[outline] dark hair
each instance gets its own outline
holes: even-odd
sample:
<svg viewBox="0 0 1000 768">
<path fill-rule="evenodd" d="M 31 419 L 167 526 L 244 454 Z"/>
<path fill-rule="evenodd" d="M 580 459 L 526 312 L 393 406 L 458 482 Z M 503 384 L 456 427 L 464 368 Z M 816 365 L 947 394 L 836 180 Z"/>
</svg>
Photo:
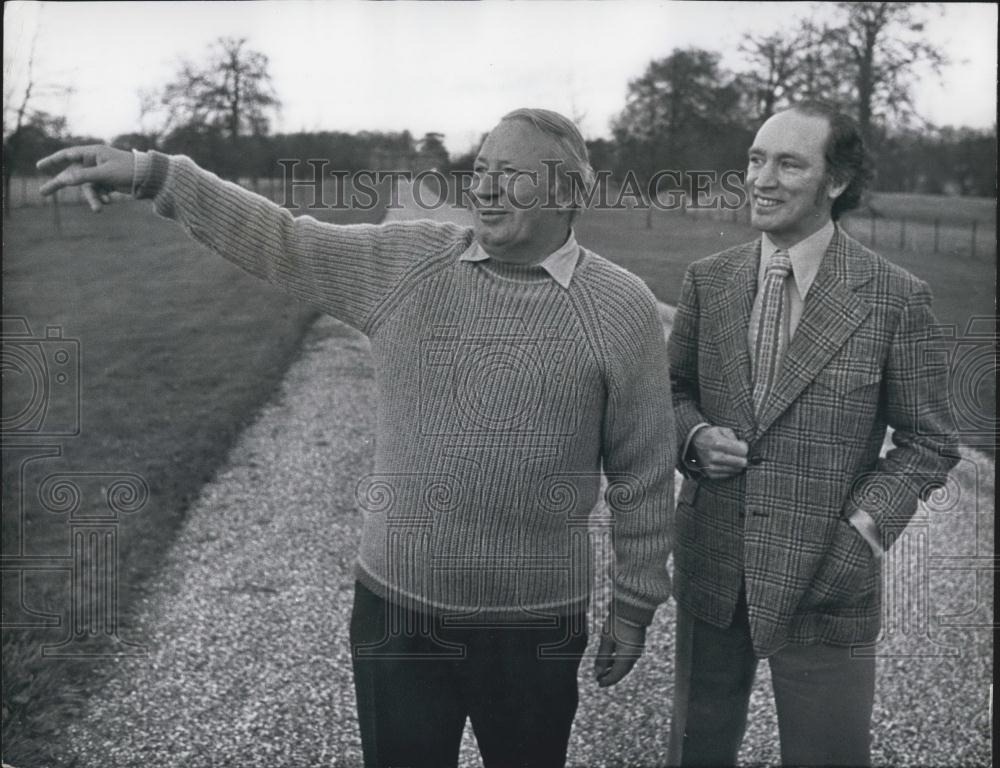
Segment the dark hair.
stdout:
<svg viewBox="0 0 1000 768">
<path fill-rule="evenodd" d="M 830 126 L 830 133 L 824 154 L 828 175 L 836 183 L 847 182 L 847 187 L 832 203 L 831 217 L 836 222 L 841 215 L 859 206 L 867 187 L 873 176 L 873 164 L 858 123 L 851 117 L 832 105 L 822 102 L 810 101 L 794 105 L 791 109 L 801 114 L 825 118 Z"/>
</svg>

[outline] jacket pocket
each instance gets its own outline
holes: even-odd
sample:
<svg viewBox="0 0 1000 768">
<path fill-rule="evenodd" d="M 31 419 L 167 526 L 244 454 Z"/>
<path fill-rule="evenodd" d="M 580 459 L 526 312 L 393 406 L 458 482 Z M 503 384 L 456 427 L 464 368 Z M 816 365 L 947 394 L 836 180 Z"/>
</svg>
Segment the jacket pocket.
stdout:
<svg viewBox="0 0 1000 768">
<path fill-rule="evenodd" d="M 814 385 L 837 395 L 855 396 L 860 395 L 881 383 L 882 377 L 882 371 L 872 366 L 872 361 L 854 361 L 857 365 L 839 363 L 835 366 L 829 366 L 820 373 L 814 380 Z"/>
<path fill-rule="evenodd" d="M 810 587 L 807 598 L 814 608 L 833 608 L 853 604 L 862 600 L 878 587 L 878 565 L 867 541 L 845 518 L 840 517 L 825 556 L 821 562 Z"/>
<path fill-rule="evenodd" d="M 866 439 L 878 417 L 878 411 L 882 395 L 882 373 L 875 360 L 864 361 L 852 358 L 847 361 L 840 361 L 821 372 L 816 378 L 809 395 L 812 424 L 816 429 L 838 435 L 847 443 Z"/>
</svg>

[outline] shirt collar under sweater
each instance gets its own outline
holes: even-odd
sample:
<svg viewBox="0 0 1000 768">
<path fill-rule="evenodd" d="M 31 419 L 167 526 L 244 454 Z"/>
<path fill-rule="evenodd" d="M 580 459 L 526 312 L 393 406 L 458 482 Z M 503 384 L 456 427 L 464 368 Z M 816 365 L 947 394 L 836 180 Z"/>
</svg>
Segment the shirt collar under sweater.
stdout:
<svg viewBox="0 0 1000 768">
<path fill-rule="evenodd" d="M 568 239 L 560 248 L 550 254 L 538 265 L 542 268 L 561 286 L 566 290 L 569 286 L 580 256 L 580 249 L 571 230 Z M 478 241 L 474 241 L 459 258 L 459 261 L 478 262 L 492 258 L 480 245 Z"/>
</svg>

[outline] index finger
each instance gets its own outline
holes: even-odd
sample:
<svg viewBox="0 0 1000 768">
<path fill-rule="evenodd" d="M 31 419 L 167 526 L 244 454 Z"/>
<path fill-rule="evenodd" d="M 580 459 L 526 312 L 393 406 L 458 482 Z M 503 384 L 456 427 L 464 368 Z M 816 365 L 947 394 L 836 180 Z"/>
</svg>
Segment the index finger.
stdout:
<svg viewBox="0 0 1000 768">
<path fill-rule="evenodd" d="M 39 187 L 40 194 L 47 196 L 62 188 L 81 185 L 88 182 L 100 182 L 103 173 L 102 169 L 95 166 L 83 167 L 74 164 L 69 166 Z"/>
<path fill-rule="evenodd" d="M 613 653 L 614 645 L 610 635 L 604 633 L 601 637 L 598 650 L 594 662 L 594 672 L 597 679 L 608 672 L 612 665 L 614 660 Z"/>
<path fill-rule="evenodd" d="M 87 159 L 96 157 L 96 148 L 92 145 L 87 146 L 81 146 L 67 147 L 41 159 L 36 164 L 36 168 L 43 171 L 59 165 L 75 162 L 81 162 Z"/>
<path fill-rule="evenodd" d="M 723 440 L 718 447 L 720 451 L 732 456 L 741 457 L 748 455 L 748 443 L 739 439 L 735 438 Z"/>
<path fill-rule="evenodd" d="M 722 451 L 718 451 L 711 454 L 708 458 L 707 467 L 715 469 L 726 468 L 742 469 L 746 467 L 748 458 L 744 455 L 739 455 Z"/>
</svg>

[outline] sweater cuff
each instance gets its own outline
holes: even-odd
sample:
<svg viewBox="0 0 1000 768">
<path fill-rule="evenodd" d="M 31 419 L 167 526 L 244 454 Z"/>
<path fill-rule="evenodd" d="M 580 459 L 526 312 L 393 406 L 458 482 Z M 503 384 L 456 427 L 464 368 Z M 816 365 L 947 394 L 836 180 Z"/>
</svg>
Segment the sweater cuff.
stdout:
<svg viewBox="0 0 1000 768">
<path fill-rule="evenodd" d="M 138 199 L 146 199 L 154 197 L 159 191 L 167 176 L 170 162 L 168 156 L 155 151 L 139 152 L 133 150 L 135 160 L 132 195 Z"/>
<path fill-rule="evenodd" d="M 131 189 L 131 194 L 137 197 L 137 191 L 147 176 L 149 172 L 150 161 L 148 153 L 132 149 L 133 161 L 133 175 Z"/>
<path fill-rule="evenodd" d="M 618 619 L 632 625 L 640 627 L 647 627 L 652 623 L 655 612 L 655 607 L 648 609 L 617 598 L 613 600 L 612 611 L 612 615 Z"/>
</svg>

